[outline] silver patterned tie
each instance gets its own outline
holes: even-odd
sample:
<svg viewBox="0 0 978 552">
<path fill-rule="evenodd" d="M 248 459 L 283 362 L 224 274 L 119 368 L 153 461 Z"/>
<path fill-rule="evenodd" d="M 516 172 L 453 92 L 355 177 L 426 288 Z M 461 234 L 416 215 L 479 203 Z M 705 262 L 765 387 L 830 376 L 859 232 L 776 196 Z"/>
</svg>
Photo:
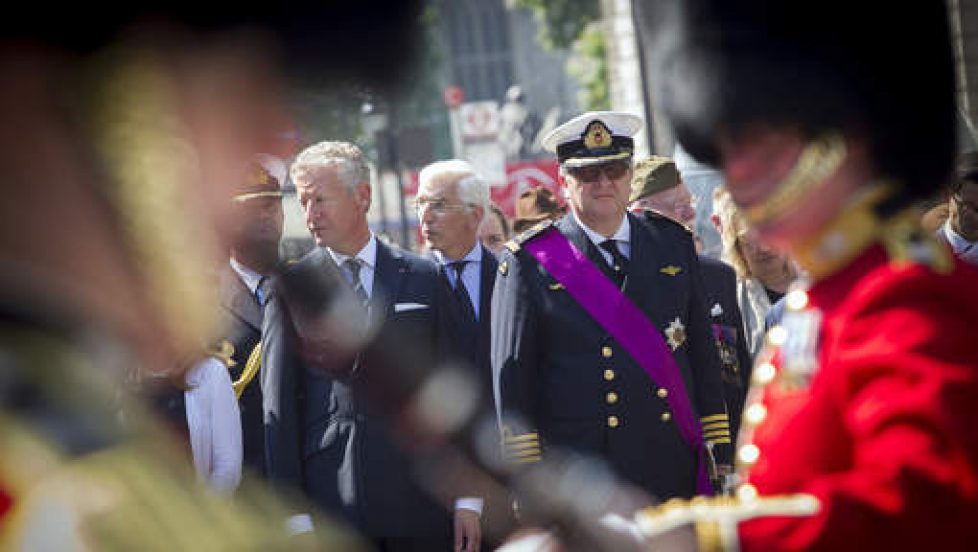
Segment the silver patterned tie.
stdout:
<svg viewBox="0 0 978 552">
<path fill-rule="evenodd" d="M 368 306 L 369 298 L 360 278 L 360 272 L 362 265 L 362 261 L 354 256 L 344 261 L 343 266 L 347 274 L 348 282 L 363 306 Z"/>
</svg>

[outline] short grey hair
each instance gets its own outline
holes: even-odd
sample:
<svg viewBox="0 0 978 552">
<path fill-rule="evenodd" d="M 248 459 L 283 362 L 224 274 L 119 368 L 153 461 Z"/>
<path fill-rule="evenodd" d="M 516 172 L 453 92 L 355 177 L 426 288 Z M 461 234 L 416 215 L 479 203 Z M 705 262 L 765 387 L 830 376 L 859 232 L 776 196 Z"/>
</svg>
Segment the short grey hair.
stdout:
<svg viewBox="0 0 978 552">
<path fill-rule="evenodd" d="M 336 167 L 337 173 L 341 180 L 351 192 L 355 189 L 356 185 L 362 182 L 370 183 L 370 173 L 362 152 L 357 146 L 349 142 L 335 141 L 324 141 L 312 145 L 300 152 L 293 162 L 290 169 L 290 175 L 293 182 L 300 182 L 308 172 L 316 168 L 329 167 Z"/>
<path fill-rule="evenodd" d="M 419 186 L 424 187 L 432 184 L 437 181 L 447 180 L 455 181 L 459 197 L 462 202 L 469 205 L 482 207 L 484 214 L 489 213 L 490 201 L 490 194 L 488 185 L 468 162 L 458 159 L 451 159 L 432 163 L 423 168 L 419 175 Z"/>
</svg>

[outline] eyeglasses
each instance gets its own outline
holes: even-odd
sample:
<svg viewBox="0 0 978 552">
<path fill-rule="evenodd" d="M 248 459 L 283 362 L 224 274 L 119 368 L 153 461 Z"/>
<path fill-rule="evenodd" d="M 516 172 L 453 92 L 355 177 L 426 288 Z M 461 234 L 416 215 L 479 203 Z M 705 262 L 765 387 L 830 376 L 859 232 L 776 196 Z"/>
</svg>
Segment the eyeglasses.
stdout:
<svg viewBox="0 0 978 552">
<path fill-rule="evenodd" d="M 602 171 L 609 180 L 615 180 L 621 178 L 631 169 L 631 161 L 623 160 L 599 164 L 577 167 L 568 169 L 568 173 L 576 179 L 582 182 L 597 182 L 600 178 Z"/>
<path fill-rule="evenodd" d="M 965 201 L 960 195 L 955 194 L 951 196 L 958 205 L 963 208 L 969 210 L 974 213 L 978 213 L 978 205 L 973 202 Z"/>
<path fill-rule="evenodd" d="M 452 203 L 444 199 L 434 199 L 420 198 L 414 201 L 414 207 L 417 213 L 421 213 L 426 210 L 438 215 L 442 215 L 452 211 L 461 210 L 467 208 L 467 204 L 456 203 Z"/>
</svg>

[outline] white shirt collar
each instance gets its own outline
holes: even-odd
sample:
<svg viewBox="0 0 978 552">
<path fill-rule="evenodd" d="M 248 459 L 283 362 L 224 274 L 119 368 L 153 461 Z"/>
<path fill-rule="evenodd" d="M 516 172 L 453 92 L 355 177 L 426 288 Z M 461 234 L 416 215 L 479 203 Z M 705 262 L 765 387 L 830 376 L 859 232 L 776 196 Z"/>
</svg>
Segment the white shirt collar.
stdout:
<svg viewBox="0 0 978 552">
<path fill-rule="evenodd" d="M 613 239 L 621 244 L 628 245 L 630 242 L 630 225 L 627 214 L 623 214 L 621 224 L 615 233 L 609 238 L 607 238 L 590 228 L 579 219 L 572 209 L 571 213 L 577 223 L 583 230 L 588 237 L 595 245 L 599 245 L 607 239 Z"/>
<path fill-rule="evenodd" d="M 377 244 L 375 235 L 371 232 L 367 244 L 355 255 L 367 268 L 372 269 L 376 266 Z M 344 262 L 350 258 L 350 256 L 336 252 L 330 248 L 326 248 L 327 252 L 338 266 L 342 266 Z"/>
<path fill-rule="evenodd" d="M 252 294 L 254 294 L 261 279 L 262 275 L 240 263 L 235 258 L 231 257 L 229 263 L 231 267 L 239 276 L 244 284 Z"/>
<path fill-rule="evenodd" d="M 481 246 L 477 241 L 471 250 L 459 260 L 468 262 L 469 264 L 480 263 L 482 258 L 481 251 Z M 433 254 L 440 265 L 446 265 L 453 261 L 449 259 L 439 250 L 433 250 Z"/>
</svg>

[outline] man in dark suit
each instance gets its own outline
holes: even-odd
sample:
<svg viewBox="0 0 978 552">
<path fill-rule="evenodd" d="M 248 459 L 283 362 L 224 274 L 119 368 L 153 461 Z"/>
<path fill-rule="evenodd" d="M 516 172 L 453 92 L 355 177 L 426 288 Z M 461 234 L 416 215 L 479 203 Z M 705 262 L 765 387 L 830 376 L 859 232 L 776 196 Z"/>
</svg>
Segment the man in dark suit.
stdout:
<svg viewBox="0 0 978 552">
<path fill-rule="evenodd" d="M 265 465 L 264 436 L 261 389 L 253 370 L 247 369 L 258 361 L 256 346 L 260 342 L 264 305 L 268 288 L 268 279 L 278 262 L 278 248 L 283 229 L 282 187 L 286 171 L 284 163 L 276 157 L 261 154 L 250 165 L 232 202 L 230 233 L 231 253 L 229 263 L 219 272 L 219 290 L 225 340 L 223 352 L 230 354 L 231 376 L 238 397 L 241 417 L 244 464 L 254 473 L 263 474 Z"/>
<path fill-rule="evenodd" d="M 459 350 L 465 354 L 483 391 L 483 404 L 492 405 L 492 383 L 490 357 L 491 298 L 498 266 L 495 256 L 478 242 L 477 235 L 480 223 L 489 211 L 489 190 L 487 185 L 470 164 L 462 160 L 454 159 L 430 164 L 420 171 L 417 204 L 422 236 L 433 260 L 440 266 L 453 292 L 459 320 Z M 489 497 L 487 521 L 497 533 L 505 531 L 507 507 L 501 497 Z M 477 530 L 485 505 L 481 497 L 458 503 L 458 519 L 472 511 L 477 515 L 466 521 Z"/>
<path fill-rule="evenodd" d="M 724 262 L 699 254 L 700 268 L 713 335 L 721 361 L 724 395 L 730 417 L 731 436 L 735 439 L 738 432 L 752 364 L 752 360 L 747 345 L 743 320 L 738 303 L 736 273 L 732 267 Z M 636 163 L 629 200 L 631 212 L 644 213 L 646 217 L 665 216 L 681 223 L 690 229 L 694 227 L 696 214 L 695 199 L 684 182 L 673 159 L 668 157 L 653 155 Z"/>
<path fill-rule="evenodd" d="M 359 149 L 346 142 L 321 142 L 301 152 L 290 170 L 307 223 L 319 247 L 282 274 L 281 295 L 277 290 L 266 308 L 262 377 L 266 431 L 267 469 L 271 481 L 299 488 L 318 506 L 349 521 L 380 550 L 448 550 L 452 543 L 451 520 L 446 508 L 421 490 L 402 442 L 380 414 L 386 386 L 398 385 L 383 374 L 390 364 L 380 365 L 380 352 L 363 348 L 369 335 L 395 335 L 405 348 L 417 346 L 430 351 L 447 351 L 452 313 L 446 309 L 451 297 L 434 264 L 384 244 L 369 231 L 366 215 L 372 197 L 367 166 Z M 325 316 L 317 303 L 290 292 L 286 283 L 308 275 L 316 278 L 306 294 L 340 293 Z M 305 519 L 298 516 L 291 520 L 298 531 Z"/>
<path fill-rule="evenodd" d="M 477 369 L 480 383 L 491 389 L 491 368 L 489 364 L 489 323 L 491 315 L 491 299 L 498 263 L 494 255 L 481 245 L 476 238 L 478 226 L 488 210 L 489 193 L 487 185 L 467 162 L 459 160 L 433 162 L 420 171 L 417 206 L 422 236 L 433 260 L 440 266 L 454 292 L 464 331 L 460 336 L 462 348 Z"/>
<path fill-rule="evenodd" d="M 625 211 L 631 178 L 632 136 L 643 125 L 640 117 L 615 111 L 582 114 L 554 130 L 544 144 L 559 156 L 562 186 L 567 190 L 571 212 L 556 223 L 544 222 L 509 244 L 502 258 L 493 296 L 492 361 L 495 389 L 507 454 L 515 463 L 532 464 L 547 456 L 552 449 L 564 449 L 604 458 L 627 483 L 663 500 L 710 491 L 704 476 L 708 461 L 702 450 L 711 442 L 721 464 L 730 464 L 729 428 L 720 379 L 719 361 L 711 334 L 692 237 L 683 226 L 663 217 L 646 221 Z M 651 333 L 638 336 L 639 343 L 659 339 L 653 363 L 637 360 L 623 343 L 634 344 L 626 329 L 601 321 L 609 310 L 613 318 L 625 301 L 634 306 Z M 533 243 L 571 243 L 582 256 L 571 270 L 559 275 L 549 263 L 555 252 Z M 612 292 L 605 305 L 583 306 L 600 288 Z M 580 296 L 573 275 L 592 274 Z"/>
</svg>

